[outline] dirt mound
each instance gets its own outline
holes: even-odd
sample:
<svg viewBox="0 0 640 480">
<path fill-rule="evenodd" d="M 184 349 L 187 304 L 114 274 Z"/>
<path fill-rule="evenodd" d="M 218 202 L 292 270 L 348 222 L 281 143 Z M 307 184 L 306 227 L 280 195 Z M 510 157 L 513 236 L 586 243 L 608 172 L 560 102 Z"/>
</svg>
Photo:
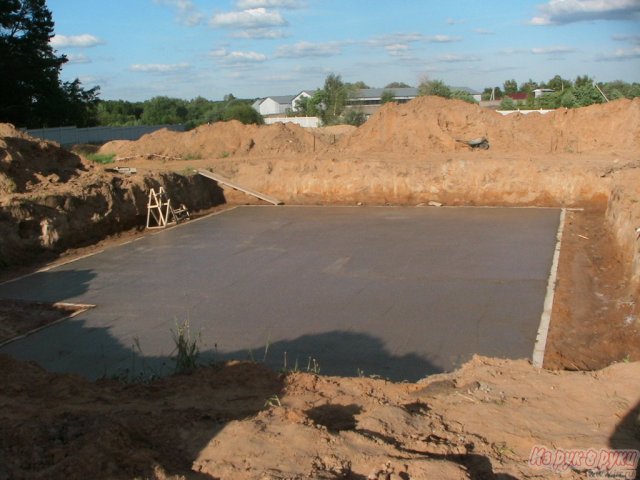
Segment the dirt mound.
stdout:
<svg viewBox="0 0 640 480">
<path fill-rule="evenodd" d="M 148 384 L 126 385 L 110 379 L 92 383 L 79 377 L 46 372 L 33 363 L 23 363 L 0 354 L 0 458 L 0 478 L 198 478 L 203 474 L 215 478 L 252 479 L 353 478 L 388 479 L 545 478 L 555 476 L 548 468 L 529 466 L 527 461 L 534 445 L 565 449 L 638 448 L 634 435 L 639 397 L 636 380 L 640 372 L 640 363 L 618 364 L 596 373 L 540 371 L 525 361 L 507 361 L 477 357 L 452 374 L 434 376 L 417 383 L 393 383 L 378 379 L 324 377 L 307 373 L 278 375 L 257 364 L 232 362 L 158 380 Z M 576 471 L 566 471 L 562 478 L 587 478 L 586 465 L 578 465 Z"/>
<path fill-rule="evenodd" d="M 353 134 L 342 141 L 340 145 L 342 149 L 355 153 L 364 152 L 424 153 L 432 151 L 443 152 L 468 149 L 466 145 L 457 141 L 484 137 L 488 139 L 492 150 L 524 153 L 584 153 L 618 149 L 622 151 L 638 150 L 640 146 L 640 98 L 632 100 L 620 100 L 606 104 L 570 110 L 563 109 L 543 115 L 535 113 L 527 115 L 516 113 L 507 116 L 457 100 L 449 100 L 437 97 L 420 97 L 406 104 L 388 104 L 384 106 Z"/>
<path fill-rule="evenodd" d="M 187 132 L 176 132 L 163 129 L 144 136 L 137 141 L 115 141 L 107 143 L 100 149 L 100 153 L 114 153 L 120 158 L 139 156 L 159 155 L 186 159 L 221 158 L 236 155 L 299 154 L 314 152 L 314 137 L 312 133 L 297 125 L 289 123 L 279 123 L 261 126 L 253 125 L 245 125 L 237 121 L 219 122 L 209 125 L 204 125 Z M 318 143 L 323 143 L 321 139 Z"/>
<path fill-rule="evenodd" d="M 14 193 L 21 193 L 31 190 L 43 182 L 66 182 L 86 169 L 80 157 L 63 149 L 55 143 L 36 139 L 18 130 L 10 124 L 0 124 L 0 195 Z"/>
</svg>

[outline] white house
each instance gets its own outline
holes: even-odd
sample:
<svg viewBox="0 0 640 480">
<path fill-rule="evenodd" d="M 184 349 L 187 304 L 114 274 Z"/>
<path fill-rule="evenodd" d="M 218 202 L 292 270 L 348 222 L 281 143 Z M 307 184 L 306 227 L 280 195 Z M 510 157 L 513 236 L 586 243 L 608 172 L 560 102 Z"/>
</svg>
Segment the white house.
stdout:
<svg viewBox="0 0 640 480">
<path fill-rule="evenodd" d="M 279 116 L 284 115 L 289 111 L 295 111 L 298 103 L 301 99 L 310 97 L 316 92 L 312 90 L 305 90 L 296 95 L 272 96 L 256 100 L 253 104 L 252 107 L 265 117 L 272 116 Z"/>
</svg>

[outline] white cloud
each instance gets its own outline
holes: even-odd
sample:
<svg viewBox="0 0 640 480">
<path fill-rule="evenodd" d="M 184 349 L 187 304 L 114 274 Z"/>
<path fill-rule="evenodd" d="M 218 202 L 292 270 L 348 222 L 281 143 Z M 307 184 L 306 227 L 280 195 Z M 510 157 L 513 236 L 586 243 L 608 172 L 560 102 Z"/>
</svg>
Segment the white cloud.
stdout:
<svg viewBox="0 0 640 480">
<path fill-rule="evenodd" d="M 231 36 L 232 38 L 251 39 L 277 39 L 286 38 L 288 35 L 284 31 L 265 28 L 256 28 L 252 29 L 244 30 L 238 32 L 234 32 Z"/>
<path fill-rule="evenodd" d="M 445 22 L 449 25 L 454 25 L 466 23 L 464 19 L 458 19 L 448 18 Z"/>
<path fill-rule="evenodd" d="M 88 48 L 106 43 L 102 39 L 90 34 L 82 34 L 73 36 L 57 35 L 51 38 L 50 43 L 54 48 L 69 48 L 73 47 L 80 48 Z"/>
<path fill-rule="evenodd" d="M 406 44 L 396 43 L 398 44 L 393 44 L 387 45 L 384 47 L 390 55 L 395 56 L 400 56 L 407 53 L 409 50 L 409 46 Z"/>
<path fill-rule="evenodd" d="M 445 54 L 437 57 L 438 62 L 452 63 L 456 63 L 471 62 L 480 61 L 481 59 L 480 57 L 473 55 L 451 54 Z"/>
<path fill-rule="evenodd" d="M 154 73 L 173 73 L 188 70 L 191 68 L 191 65 L 187 63 L 180 63 L 178 64 L 134 64 L 130 66 L 130 70 L 135 72 Z"/>
<path fill-rule="evenodd" d="M 486 29 L 478 28 L 479 29 L 475 29 L 474 32 L 480 35 L 494 35 L 495 33 L 494 31 Z"/>
<path fill-rule="evenodd" d="M 612 38 L 613 40 L 618 41 L 629 42 L 636 45 L 640 45 L 640 35 L 613 35 Z"/>
<path fill-rule="evenodd" d="M 180 23 L 189 26 L 193 26 L 201 24 L 205 20 L 205 15 L 199 12 L 192 0 L 154 0 L 156 4 L 167 6 L 177 9 L 177 15 L 176 20 Z"/>
<path fill-rule="evenodd" d="M 431 43 L 449 43 L 461 41 L 462 39 L 461 37 L 457 37 L 445 35 L 436 35 L 428 37 L 427 36 L 427 41 Z"/>
<path fill-rule="evenodd" d="M 583 21 L 604 20 L 619 20 L 640 19 L 640 2 L 637 0 L 549 0 L 547 4 L 538 5 L 539 15 L 531 19 L 529 23 L 533 25 L 544 25 L 565 24 Z"/>
<path fill-rule="evenodd" d="M 374 45 L 382 45 L 384 46 L 392 44 L 403 43 L 407 43 L 421 41 L 425 39 L 424 35 L 420 33 L 392 33 L 384 36 L 374 37 L 367 42 Z"/>
<path fill-rule="evenodd" d="M 293 9 L 303 8 L 307 6 L 305 1 L 300 0 L 236 0 L 236 6 L 238 9 L 245 10 L 257 8 L 270 8 Z"/>
<path fill-rule="evenodd" d="M 66 57 L 68 62 L 66 63 L 71 64 L 86 64 L 91 63 L 91 59 L 85 55 L 83 54 L 67 54 Z"/>
<path fill-rule="evenodd" d="M 261 28 L 287 25 L 286 21 L 279 12 L 265 9 L 266 8 L 255 8 L 236 12 L 219 13 L 214 15 L 210 22 L 212 26 L 228 28 Z"/>
<path fill-rule="evenodd" d="M 558 55 L 567 53 L 571 53 L 575 51 L 575 49 L 570 47 L 564 46 L 553 46 L 549 47 L 535 47 L 531 49 L 531 53 L 538 55 Z"/>
<path fill-rule="evenodd" d="M 281 46 L 277 49 L 276 56 L 282 58 L 321 57 L 339 55 L 342 51 L 341 44 L 337 42 L 319 43 L 313 43 L 304 41 L 291 45 L 285 45 Z"/>
<path fill-rule="evenodd" d="M 599 61 L 623 61 L 635 59 L 640 59 L 640 47 L 636 47 L 631 49 L 618 49 L 611 54 L 605 55 L 601 55 L 596 58 Z"/>
<path fill-rule="evenodd" d="M 263 62 L 267 60 L 267 58 L 264 54 L 252 51 L 230 51 L 230 52 L 223 48 L 211 51 L 210 56 L 221 59 L 229 63 L 248 63 Z"/>
</svg>

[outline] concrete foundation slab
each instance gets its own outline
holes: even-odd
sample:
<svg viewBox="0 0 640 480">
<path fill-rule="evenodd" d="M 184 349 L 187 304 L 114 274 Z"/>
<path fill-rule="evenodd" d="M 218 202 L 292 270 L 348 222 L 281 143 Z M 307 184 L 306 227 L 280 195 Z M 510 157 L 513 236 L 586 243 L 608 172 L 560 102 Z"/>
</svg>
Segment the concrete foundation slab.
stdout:
<svg viewBox="0 0 640 480">
<path fill-rule="evenodd" d="M 530 359 L 542 310 L 561 211 L 554 209 L 377 207 L 242 207 L 173 228 L 71 263 L 0 285 L 0 298 L 93 304 L 98 307 L 3 347 L 0 351 L 23 359 L 34 360 L 52 371 L 79 373 L 93 378 L 146 368 L 169 374 L 173 349 L 172 330 L 188 318 L 193 336 L 199 334 L 204 360 L 247 359 L 263 360 L 275 368 L 297 368 L 304 370 L 315 361 L 321 373 L 342 375 L 373 374 L 396 380 L 415 380 L 432 373 L 451 370 L 475 354 Z"/>
</svg>

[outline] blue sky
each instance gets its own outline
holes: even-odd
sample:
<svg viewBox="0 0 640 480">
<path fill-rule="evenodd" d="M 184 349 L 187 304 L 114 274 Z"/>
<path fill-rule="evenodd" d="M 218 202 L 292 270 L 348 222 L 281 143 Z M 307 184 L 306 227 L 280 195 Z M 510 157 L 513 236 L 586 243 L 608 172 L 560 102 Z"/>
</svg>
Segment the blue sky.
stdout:
<svg viewBox="0 0 640 480">
<path fill-rule="evenodd" d="M 600 81 L 621 80 L 640 82 L 640 0 L 438 0 L 262 0 L 113 0 L 106 2 L 91 0 L 50 0 L 46 3 L 52 12 L 56 35 L 51 41 L 57 52 L 66 54 L 70 61 L 64 66 L 62 76 L 66 80 L 80 79 L 86 87 L 101 85 L 101 99 L 144 100 L 160 94 L 187 99 L 202 96 L 216 101 L 229 93 L 242 98 L 292 94 L 322 86 L 328 73 L 340 74 L 347 83 L 361 80 L 373 87 L 383 87 L 394 80 L 417 86 L 423 78 L 440 79 L 450 85 L 477 88 L 501 85 L 505 79 L 548 81 L 555 73 L 571 79 L 585 73 Z"/>
</svg>

